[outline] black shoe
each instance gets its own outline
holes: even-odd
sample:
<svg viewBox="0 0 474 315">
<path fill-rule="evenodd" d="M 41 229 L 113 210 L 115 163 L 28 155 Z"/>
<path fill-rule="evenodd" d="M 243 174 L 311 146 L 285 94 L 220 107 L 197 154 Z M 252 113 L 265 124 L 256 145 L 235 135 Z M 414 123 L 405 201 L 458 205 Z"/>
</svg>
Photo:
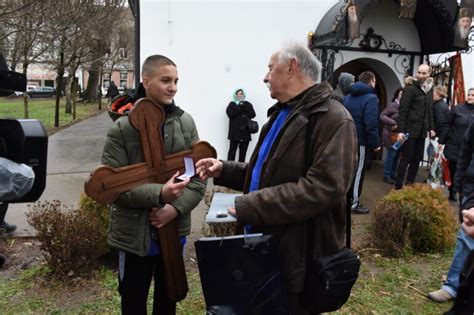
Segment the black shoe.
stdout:
<svg viewBox="0 0 474 315">
<path fill-rule="evenodd" d="M 5 258 L 4 257 L 0 255 L 0 268 L 2 268 L 5 262 Z"/>
<path fill-rule="evenodd" d="M 6 234 L 13 233 L 17 228 L 17 226 L 13 224 L 9 224 L 6 222 L 4 220 L 2 224 L 0 224 L 0 233 L 8 233 Z"/>
<path fill-rule="evenodd" d="M 449 195 L 448 199 L 452 201 L 457 201 L 456 193 L 453 191 L 449 191 Z"/>
<path fill-rule="evenodd" d="M 352 211 L 350 212 L 357 214 L 367 214 L 369 213 L 369 209 L 368 208 L 364 208 L 364 207 L 359 206 L 350 210 Z"/>
<path fill-rule="evenodd" d="M 385 183 L 392 185 L 395 183 L 393 179 L 388 177 L 384 177 L 383 180 Z"/>
</svg>

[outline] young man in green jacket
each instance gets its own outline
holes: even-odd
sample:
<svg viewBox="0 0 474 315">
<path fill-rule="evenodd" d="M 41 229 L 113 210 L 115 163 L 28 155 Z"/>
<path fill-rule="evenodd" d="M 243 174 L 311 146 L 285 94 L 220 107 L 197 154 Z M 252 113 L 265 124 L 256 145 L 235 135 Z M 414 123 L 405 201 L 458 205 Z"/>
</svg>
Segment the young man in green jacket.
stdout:
<svg viewBox="0 0 474 315">
<path fill-rule="evenodd" d="M 108 243 L 119 250 L 119 289 L 123 314 L 147 314 L 147 299 L 152 276 L 154 280 L 154 291 L 153 314 L 175 314 L 176 303 L 167 298 L 164 277 L 163 264 L 158 243 L 156 230 L 173 220 L 177 221 L 181 244 L 185 245 L 185 236 L 189 234 L 191 223 L 190 214 L 204 196 L 206 184 L 197 178 L 175 183 L 176 174 L 165 184 L 152 183 L 140 185 L 121 195 L 111 206 L 108 239 Z M 142 68 L 142 83 L 138 89 L 138 97 L 149 97 L 164 109 L 166 117 L 161 132 L 165 149 L 167 155 L 189 149 L 193 143 L 199 140 L 195 124 L 191 116 L 175 105 L 173 100 L 177 90 L 178 75 L 176 65 L 168 57 L 154 54 L 146 59 Z M 143 158 L 139 132 L 131 126 L 128 116 L 124 115 L 115 121 L 108 133 L 102 159 L 103 164 L 116 168 L 143 162 Z"/>
</svg>

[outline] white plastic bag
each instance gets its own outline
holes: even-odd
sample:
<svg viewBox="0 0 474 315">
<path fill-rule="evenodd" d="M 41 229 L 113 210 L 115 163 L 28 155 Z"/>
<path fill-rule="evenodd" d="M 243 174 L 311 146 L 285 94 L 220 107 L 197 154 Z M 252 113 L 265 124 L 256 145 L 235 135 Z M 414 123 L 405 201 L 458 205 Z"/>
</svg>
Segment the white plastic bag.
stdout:
<svg viewBox="0 0 474 315">
<path fill-rule="evenodd" d="M 33 185 L 35 176 L 33 169 L 29 166 L 25 164 L 19 164 L 8 159 L 0 157 L 0 202 L 6 202 L 16 200 L 27 194 L 31 189 Z"/>
</svg>

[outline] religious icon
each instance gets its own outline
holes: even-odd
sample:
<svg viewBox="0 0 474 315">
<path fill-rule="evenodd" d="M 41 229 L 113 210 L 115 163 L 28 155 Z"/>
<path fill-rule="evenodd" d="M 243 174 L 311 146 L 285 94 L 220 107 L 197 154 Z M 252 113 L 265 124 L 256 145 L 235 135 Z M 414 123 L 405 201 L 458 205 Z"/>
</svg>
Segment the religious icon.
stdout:
<svg viewBox="0 0 474 315">
<path fill-rule="evenodd" d="M 348 39 L 352 39 L 352 40 L 357 38 L 360 37 L 360 22 L 357 13 L 357 7 L 352 3 L 354 2 L 350 2 L 347 8 L 347 35 Z"/>
<path fill-rule="evenodd" d="M 466 7 L 462 7 L 459 9 L 458 20 L 454 29 L 454 39 L 453 46 L 460 47 L 465 48 L 468 44 L 468 37 L 470 32 L 472 21 L 472 9 Z"/>
<path fill-rule="evenodd" d="M 399 14 L 399 18 L 412 18 L 412 20 L 415 16 L 416 10 L 417 0 L 401 0 L 400 3 Z"/>
</svg>

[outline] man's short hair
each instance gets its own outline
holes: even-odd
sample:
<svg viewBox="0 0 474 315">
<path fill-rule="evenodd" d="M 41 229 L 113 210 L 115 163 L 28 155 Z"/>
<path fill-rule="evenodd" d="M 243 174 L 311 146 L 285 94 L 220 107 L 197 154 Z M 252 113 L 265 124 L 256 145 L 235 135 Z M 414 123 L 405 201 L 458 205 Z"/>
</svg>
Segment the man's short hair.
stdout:
<svg viewBox="0 0 474 315">
<path fill-rule="evenodd" d="M 278 56 L 278 62 L 279 64 L 290 61 L 291 59 L 295 59 L 298 63 L 302 73 L 315 81 L 319 81 L 319 77 L 322 68 L 321 64 L 311 51 L 306 47 L 296 43 L 291 43 L 286 45 L 279 51 Z"/>
<path fill-rule="evenodd" d="M 165 56 L 161 55 L 152 55 L 148 57 L 147 57 L 143 64 L 142 69 L 142 77 L 147 76 L 152 76 L 156 70 L 158 68 L 164 65 L 171 65 L 176 67 L 176 65 L 172 60 Z"/>
<path fill-rule="evenodd" d="M 358 75 L 358 80 L 367 84 L 371 84 L 369 83 L 373 80 L 375 80 L 375 76 L 373 72 L 369 71 L 365 71 Z"/>
</svg>

